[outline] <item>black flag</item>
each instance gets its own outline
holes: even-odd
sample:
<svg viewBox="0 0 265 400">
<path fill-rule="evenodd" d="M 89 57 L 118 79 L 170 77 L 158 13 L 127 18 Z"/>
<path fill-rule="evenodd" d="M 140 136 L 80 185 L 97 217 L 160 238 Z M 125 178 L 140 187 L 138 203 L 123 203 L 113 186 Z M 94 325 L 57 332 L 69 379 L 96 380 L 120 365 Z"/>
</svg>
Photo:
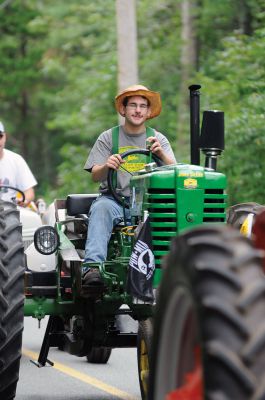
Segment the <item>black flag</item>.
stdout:
<svg viewBox="0 0 265 400">
<path fill-rule="evenodd" d="M 135 244 L 130 258 L 129 265 L 127 285 L 127 290 L 129 294 L 136 298 L 146 302 L 154 303 L 153 284 L 153 277 L 155 269 L 155 261 L 153 253 L 151 230 L 150 222 L 148 217 L 144 223 L 140 231 Z"/>
</svg>

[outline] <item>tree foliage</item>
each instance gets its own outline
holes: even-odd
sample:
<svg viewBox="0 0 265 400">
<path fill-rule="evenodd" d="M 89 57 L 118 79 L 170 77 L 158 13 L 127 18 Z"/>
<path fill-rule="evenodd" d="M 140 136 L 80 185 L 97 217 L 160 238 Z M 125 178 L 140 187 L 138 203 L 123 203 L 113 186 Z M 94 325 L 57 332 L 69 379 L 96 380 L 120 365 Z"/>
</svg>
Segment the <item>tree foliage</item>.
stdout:
<svg viewBox="0 0 265 400">
<path fill-rule="evenodd" d="M 209 106 L 209 99 L 215 99 L 213 106 L 220 108 L 225 111 L 226 119 L 226 149 L 223 159 L 223 166 L 228 178 L 230 203 L 254 200 L 263 204 L 264 198 L 261 182 L 265 172 L 264 155 L 265 140 L 264 135 L 264 126 L 265 118 L 264 113 L 265 91 L 265 63 L 263 55 L 265 50 L 265 29 L 258 29 L 251 37 L 241 34 L 234 35 L 223 40 L 223 49 L 215 57 L 215 62 L 210 62 L 205 71 L 200 77 L 207 91 L 207 96 L 204 101 L 205 107 Z"/>
<path fill-rule="evenodd" d="M 39 182 L 38 193 L 49 201 L 54 197 L 64 196 L 70 192 L 91 192 L 97 189 L 83 168 L 87 155 L 96 138 L 101 132 L 117 123 L 117 115 L 114 109 L 114 99 L 117 89 L 117 47 L 115 9 L 115 0 L 99 0 L 95 2 L 84 0 L 52 1 L 14 0 L 0 10 L 0 52 L 1 56 L 0 73 L 0 118 L 6 126 L 9 133 L 8 146 L 26 157 Z M 213 2 L 209 0 L 185 0 L 192 5 L 193 21 L 192 29 L 196 39 L 196 64 L 191 66 L 190 78 L 183 78 L 180 61 L 182 47 L 181 30 L 182 26 L 181 9 L 182 0 L 137 0 L 138 47 L 140 82 L 162 94 L 163 112 L 151 124 L 168 135 L 179 161 L 188 161 L 188 151 L 187 147 L 189 127 L 188 102 L 188 89 L 186 95 L 179 89 L 193 83 L 200 83 L 202 87 L 201 103 L 203 109 L 219 108 L 225 111 L 226 131 L 226 149 L 219 167 L 228 174 L 230 203 L 250 200 L 263 202 L 261 179 L 264 171 L 263 161 L 264 83 L 265 9 L 263 0 L 227 0 Z M 184 103 L 184 126 L 178 125 L 178 114 Z"/>
</svg>

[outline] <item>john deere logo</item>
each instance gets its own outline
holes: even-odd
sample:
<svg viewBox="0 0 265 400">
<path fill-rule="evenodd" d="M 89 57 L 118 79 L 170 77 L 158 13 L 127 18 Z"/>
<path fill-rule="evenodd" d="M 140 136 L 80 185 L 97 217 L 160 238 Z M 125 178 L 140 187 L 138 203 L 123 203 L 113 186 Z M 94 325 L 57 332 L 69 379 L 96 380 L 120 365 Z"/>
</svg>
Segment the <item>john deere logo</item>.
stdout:
<svg viewBox="0 0 265 400">
<path fill-rule="evenodd" d="M 185 188 L 189 188 L 193 189 L 197 187 L 198 184 L 196 179 L 188 178 L 189 179 L 185 179 L 184 182 L 184 186 Z"/>
</svg>

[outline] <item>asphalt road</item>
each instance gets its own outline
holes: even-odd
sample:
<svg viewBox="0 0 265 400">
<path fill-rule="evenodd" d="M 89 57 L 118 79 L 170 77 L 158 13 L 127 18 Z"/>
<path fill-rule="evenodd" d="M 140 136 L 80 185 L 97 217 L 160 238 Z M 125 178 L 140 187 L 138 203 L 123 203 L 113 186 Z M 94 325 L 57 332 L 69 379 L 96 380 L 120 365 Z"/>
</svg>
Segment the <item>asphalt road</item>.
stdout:
<svg viewBox="0 0 265 400">
<path fill-rule="evenodd" d="M 54 367 L 48 366 L 40 369 L 30 362 L 30 359 L 37 359 L 47 321 L 42 322 L 40 330 L 35 319 L 28 317 L 25 320 L 25 325 L 23 339 L 23 355 L 21 360 L 20 379 L 18 383 L 16 400 L 112 400 L 116 399 L 131 400 L 141 400 L 138 379 L 136 349 L 114 349 L 108 362 L 106 365 L 99 365 L 87 363 L 85 358 L 79 358 L 63 352 L 55 348 L 50 349 L 49 359 L 54 362 Z"/>
</svg>

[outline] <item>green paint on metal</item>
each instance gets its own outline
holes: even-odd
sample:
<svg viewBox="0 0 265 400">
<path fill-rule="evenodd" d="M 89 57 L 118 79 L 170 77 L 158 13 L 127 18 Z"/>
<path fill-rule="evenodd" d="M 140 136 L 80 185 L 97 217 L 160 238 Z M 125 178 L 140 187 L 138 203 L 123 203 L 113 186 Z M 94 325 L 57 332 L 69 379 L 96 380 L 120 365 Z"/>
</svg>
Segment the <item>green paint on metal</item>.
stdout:
<svg viewBox="0 0 265 400">
<path fill-rule="evenodd" d="M 226 179 L 224 175 L 213 171 L 206 171 L 203 167 L 178 164 L 174 166 L 166 166 L 157 168 L 151 172 L 140 171 L 131 178 L 131 186 L 134 190 L 135 200 L 133 211 L 133 216 L 142 220 L 145 211 L 149 212 L 156 268 L 154 278 L 154 287 L 158 286 L 161 279 L 163 258 L 168 252 L 171 240 L 181 232 L 197 225 L 209 223 L 224 223 L 226 218 L 225 212 L 227 197 L 225 192 L 226 184 Z M 108 251 L 108 257 L 106 263 L 95 263 L 95 267 L 99 268 L 106 286 L 106 291 L 101 300 L 100 304 L 96 304 L 95 310 L 96 332 L 99 337 L 104 336 L 105 320 L 112 320 L 120 305 L 127 304 L 133 312 L 134 318 L 139 319 L 150 316 L 152 312 L 152 307 L 133 303 L 133 299 L 126 292 L 128 265 L 135 239 L 131 234 L 135 228 L 119 227 L 115 228 L 110 240 Z M 65 232 L 63 223 L 57 223 L 56 227 L 60 237 L 60 245 L 58 261 L 58 287 L 56 298 L 34 297 L 27 296 L 25 302 L 25 315 L 41 319 L 46 315 L 77 315 L 83 312 L 83 304 L 81 299 L 77 297 L 77 280 L 75 269 L 76 265 L 81 268 L 81 260 L 80 265 L 70 261 L 71 285 L 69 298 L 62 294 L 60 272 L 63 251 L 78 248 L 84 249 L 85 239 L 70 240 Z"/>
<path fill-rule="evenodd" d="M 166 166 L 157 168 L 150 173 L 141 172 L 132 178 L 130 187 L 134 188 L 142 204 L 141 211 L 138 216 L 143 216 L 144 211 L 148 211 L 150 219 L 156 267 L 154 282 L 155 288 L 159 284 L 161 277 L 161 265 L 163 258 L 168 252 L 171 239 L 183 231 L 201 224 L 210 223 L 224 223 L 226 218 L 226 202 L 227 196 L 225 192 L 226 184 L 226 178 L 223 174 L 212 171 L 206 171 L 203 167 L 183 164 L 178 164 L 174 166 Z"/>
</svg>

